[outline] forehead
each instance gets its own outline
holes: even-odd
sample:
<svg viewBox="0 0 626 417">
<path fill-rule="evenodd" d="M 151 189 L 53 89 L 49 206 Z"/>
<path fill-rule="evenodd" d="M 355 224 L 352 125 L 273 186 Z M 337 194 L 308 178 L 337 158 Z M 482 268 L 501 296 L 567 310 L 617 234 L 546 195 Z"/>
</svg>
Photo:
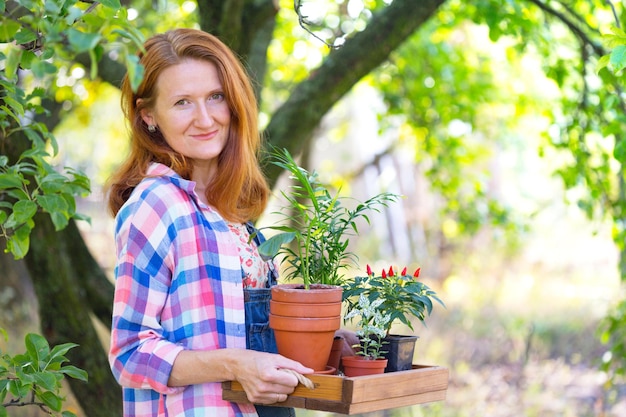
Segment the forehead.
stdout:
<svg viewBox="0 0 626 417">
<path fill-rule="evenodd" d="M 179 63 L 165 68 L 158 77 L 156 83 L 157 96 L 162 95 L 173 95 L 199 93 L 221 89 L 222 85 L 216 65 L 212 62 L 207 60 L 193 59 L 185 59 Z"/>
</svg>

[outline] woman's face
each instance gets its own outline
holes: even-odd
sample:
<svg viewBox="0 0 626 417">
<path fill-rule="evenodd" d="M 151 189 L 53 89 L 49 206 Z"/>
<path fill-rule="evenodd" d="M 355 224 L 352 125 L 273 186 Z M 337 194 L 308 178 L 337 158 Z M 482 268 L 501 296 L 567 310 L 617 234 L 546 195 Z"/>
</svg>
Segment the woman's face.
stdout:
<svg viewBox="0 0 626 417">
<path fill-rule="evenodd" d="M 194 171 L 193 177 L 208 175 L 210 177 L 217 166 L 217 158 L 228 140 L 231 115 L 215 65 L 207 60 L 188 59 L 179 64 L 167 68 L 159 76 L 156 83 L 156 100 L 153 108 L 142 110 L 141 115 L 147 125 L 156 125 L 169 145 L 176 151 L 193 161 Z"/>
</svg>

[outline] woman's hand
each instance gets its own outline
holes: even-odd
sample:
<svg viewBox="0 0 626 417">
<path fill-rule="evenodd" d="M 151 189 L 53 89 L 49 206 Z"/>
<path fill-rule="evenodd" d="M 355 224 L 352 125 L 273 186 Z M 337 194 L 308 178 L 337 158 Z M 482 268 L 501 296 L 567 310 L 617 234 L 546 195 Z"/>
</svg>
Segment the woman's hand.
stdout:
<svg viewBox="0 0 626 417">
<path fill-rule="evenodd" d="M 260 404 L 272 404 L 285 401 L 298 384 L 298 380 L 296 376 L 288 372 L 283 371 L 282 369 L 289 369 L 301 374 L 310 374 L 314 370 L 304 366 L 297 362 L 277 354 L 267 353 L 248 350 L 242 352 L 242 357 L 238 360 L 237 368 L 233 370 L 235 378 L 242 386 L 250 402 Z"/>
</svg>

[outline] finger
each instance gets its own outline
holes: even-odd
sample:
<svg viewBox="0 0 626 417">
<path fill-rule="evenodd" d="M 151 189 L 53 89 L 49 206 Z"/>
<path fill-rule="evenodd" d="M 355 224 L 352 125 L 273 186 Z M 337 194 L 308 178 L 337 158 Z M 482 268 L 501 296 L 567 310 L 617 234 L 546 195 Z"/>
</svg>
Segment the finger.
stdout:
<svg viewBox="0 0 626 417">
<path fill-rule="evenodd" d="M 280 368 L 281 371 L 289 373 L 297 378 L 299 383 L 310 389 L 314 389 L 315 387 L 314 383 L 308 378 L 301 374 L 291 369 L 284 368 Z"/>
<path fill-rule="evenodd" d="M 299 362 L 290 359 L 283 356 L 279 355 L 281 359 L 277 365 L 281 368 L 287 368 L 292 369 L 301 374 L 310 374 L 315 371 L 311 368 L 306 367 Z"/>
</svg>

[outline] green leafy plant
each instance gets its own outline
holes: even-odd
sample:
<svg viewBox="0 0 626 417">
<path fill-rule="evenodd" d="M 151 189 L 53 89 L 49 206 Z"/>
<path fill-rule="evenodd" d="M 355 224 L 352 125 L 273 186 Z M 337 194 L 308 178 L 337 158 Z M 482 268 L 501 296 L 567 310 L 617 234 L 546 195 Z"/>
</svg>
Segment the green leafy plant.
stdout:
<svg viewBox="0 0 626 417">
<path fill-rule="evenodd" d="M 0 417 L 8 416 L 7 408 L 31 405 L 39 408 L 49 415 L 54 416 L 73 417 L 74 413 L 62 410 L 65 399 L 61 394 L 62 382 L 66 376 L 87 382 L 87 373 L 83 370 L 71 365 L 64 365 L 68 360 L 64 355 L 70 350 L 78 345 L 71 343 L 62 344 L 51 348 L 43 336 L 31 333 L 25 336 L 26 353 L 13 356 L 0 351 Z"/>
<path fill-rule="evenodd" d="M 287 150 L 275 152 L 273 163 L 289 172 L 291 179 L 295 181 L 288 192 L 281 191 L 282 196 L 286 199 L 286 205 L 276 212 L 286 220 L 286 224 L 266 227 L 279 232 L 260 245 L 259 250 L 261 255 L 272 258 L 278 255 L 285 255 L 282 261 L 289 263 L 286 272 L 288 280 L 301 278 L 307 290 L 312 283 L 331 285 L 340 285 L 343 279 L 341 271 L 351 263 L 356 263 L 356 255 L 348 250 L 349 238 L 358 234 L 357 219 L 363 219 L 369 224 L 368 211 L 379 212 L 381 208 L 398 199 L 397 195 L 390 193 L 381 193 L 363 202 L 356 202 L 356 207 L 351 209 L 342 204 L 351 199 L 339 196 L 339 192 L 334 195 L 320 181 L 317 172 L 309 172 L 298 165 Z M 294 248 L 288 245 L 295 241 Z"/>
<path fill-rule="evenodd" d="M 387 332 L 387 327 L 391 320 L 391 315 L 382 313 L 379 308 L 384 301 L 383 299 L 371 300 L 363 294 L 358 297 L 358 301 L 344 318 L 344 322 L 358 316 L 360 318 L 355 332 L 361 343 L 353 346 L 357 355 L 363 356 L 367 359 L 373 360 L 383 358 L 386 351 L 381 350 L 386 342 L 383 340 Z"/>
<path fill-rule="evenodd" d="M 374 274 L 368 264 L 367 269 L 367 276 L 363 277 L 358 276 L 346 281 L 344 285 L 343 299 L 347 304 L 348 317 L 354 310 L 360 309 L 361 298 L 365 297 L 372 303 L 376 303 L 378 311 L 383 315 L 391 317 L 385 326 L 385 333 L 389 334 L 392 324 L 398 321 L 414 330 L 410 318 L 415 317 L 424 324 L 426 316 L 431 314 L 433 307 L 433 299 L 445 307 L 444 303 L 439 299 L 435 292 L 423 283 L 417 280 L 420 273 L 420 267 L 412 275 L 408 275 L 406 266 L 398 275 L 391 266 L 388 270 L 383 269 L 380 275 Z"/>
<path fill-rule="evenodd" d="M 610 376 L 609 382 L 614 382 L 615 376 L 626 377 L 626 300 L 622 300 L 601 322 L 598 331 L 601 342 L 608 348 L 602 358 L 600 369 L 605 372 Z"/>
<path fill-rule="evenodd" d="M 56 140 L 45 124 L 40 121 L 42 116 L 49 113 L 49 105 L 55 97 L 68 102 L 75 96 L 70 87 L 58 87 L 56 80 L 60 73 L 68 73 L 77 62 L 83 60 L 87 71 L 93 80 L 97 75 L 98 63 L 113 44 L 118 58 L 126 67 L 133 86 L 138 85 L 144 73 L 134 52 L 143 45 L 142 34 L 128 21 L 126 9 L 122 7 L 119 0 L 106 0 L 98 3 L 74 0 L 15 0 L 10 2 L 0 1 L 0 42 L 3 46 L 0 52 L 0 138 L 3 153 L 10 147 L 15 156 L 0 155 L 0 237 L 6 239 L 6 251 L 12 253 L 15 258 L 24 258 L 30 246 L 30 234 L 35 224 L 35 215 L 39 212 L 48 213 L 57 231 L 63 229 L 71 218 L 86 219 L 76 212 L 75 197 L 87 195 L 90 191 L 89 179 L 82 172 L 69 168 L 57 169 L 50 161 L 59 153 Z"/>
</svg>

